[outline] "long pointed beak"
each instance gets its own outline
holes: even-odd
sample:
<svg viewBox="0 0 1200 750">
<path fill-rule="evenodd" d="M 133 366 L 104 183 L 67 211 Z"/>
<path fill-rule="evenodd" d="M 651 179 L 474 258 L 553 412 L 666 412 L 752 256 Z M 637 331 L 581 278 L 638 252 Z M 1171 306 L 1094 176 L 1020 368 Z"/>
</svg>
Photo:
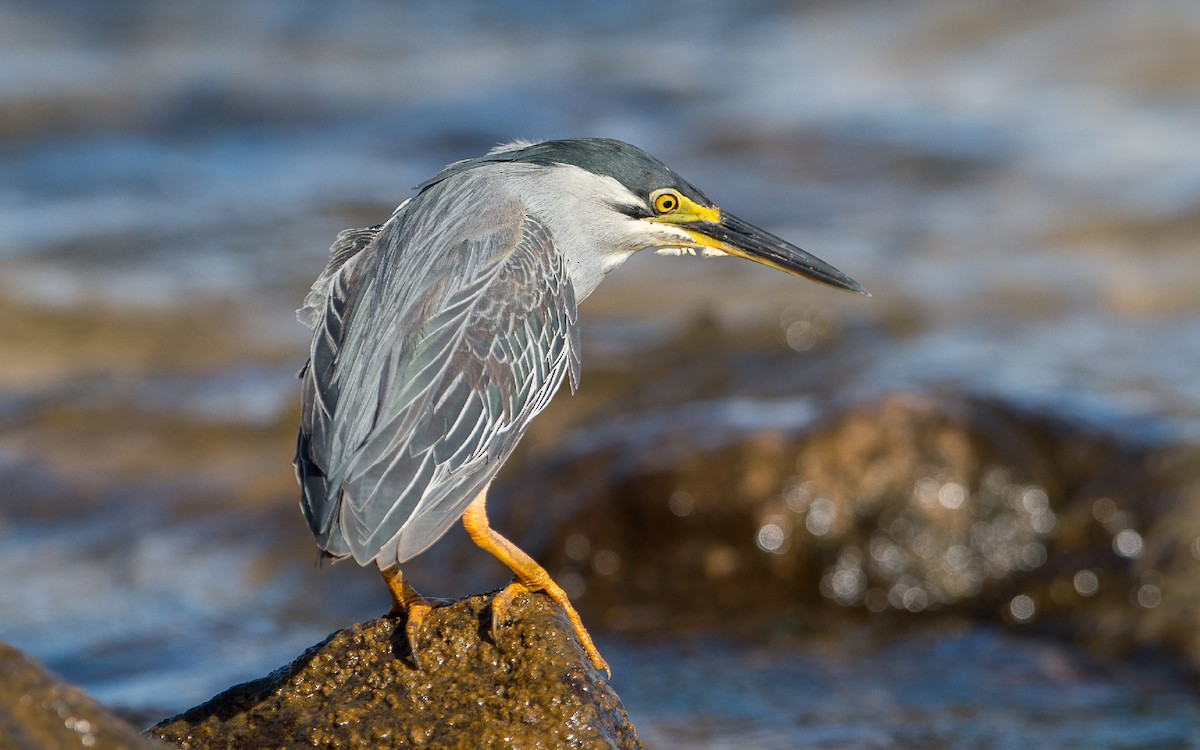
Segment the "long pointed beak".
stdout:
<svg viewBox="0 0 1200 750">
<path fill-rule="evenodd" d="M 799 248 L 726 212 L 722 211 L 717 222 L 696 222 L 687 227 L 690 231 L 714 242 L 704 244 L 729 254 L 749 259 L 796 276 L 807 278 L 841 289 L 869 296 L 869 292 L 859 283 L 830 264 Z"/>
</svg>

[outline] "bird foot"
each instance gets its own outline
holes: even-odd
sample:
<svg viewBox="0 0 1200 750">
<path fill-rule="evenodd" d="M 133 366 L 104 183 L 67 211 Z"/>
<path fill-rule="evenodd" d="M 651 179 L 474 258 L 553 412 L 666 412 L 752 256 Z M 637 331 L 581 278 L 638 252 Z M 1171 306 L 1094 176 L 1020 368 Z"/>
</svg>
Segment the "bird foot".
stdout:
<svg viewBox="0 0 1200 750">
<path fill-rule="evenodd" d="M 418 656 L 418 645 L 421 626 L 426 616 L 432 608 L 445 602 L 440 600 L 423 597 L 402 578 L 398 570 L 381 571 L 393 600 L 387 616 L 394 617 L 405 616 L 405 635 L 410 657 L 415 668 L 423 669 Z"/>
<path fill-rule="evenodd" d="M 408 607 L 397 610 L 394 606 L 389 612 L 389 616 L 405 615 L 405 635 L 410 657 L 415 667 L 423 669 L 418 653 L 419 636 L 423 621 L 433 605 L 423 600 L 409 603 Z"/>
<path fill-rule="evenodd" d="M 540 591 L 561 607 L 571 624 L 578 640 L 589 660 L 596 669 L 604 671 L 607 677 L 611 677 L 611 671 L 607 663 L 600 654 L 577 612 L 571 604 L 565 592 L 551 580 L 536 586 L 527 584 L 518 580 L 514 580 L 494 596 L 491 605 L 491 631 L 493 642 L 497 642 L 498 628 L 507 623 L 508 610 L 515 596 L 519 594 Z"/>
</svg>

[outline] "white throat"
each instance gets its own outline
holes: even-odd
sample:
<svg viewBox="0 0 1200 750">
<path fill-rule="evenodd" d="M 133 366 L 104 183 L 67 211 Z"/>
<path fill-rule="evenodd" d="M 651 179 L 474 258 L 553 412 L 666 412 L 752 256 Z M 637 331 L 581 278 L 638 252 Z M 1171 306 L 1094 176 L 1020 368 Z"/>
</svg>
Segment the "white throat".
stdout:
<svg viewBox="0 0 1200 750">
<path fill-rule="evenodd" d="M 522 164 L 503 165 L 503 180 L 518 187 L 513 193 L 520 196 L 527 212 L 538 219 L 550 232 L 556 247 L 565 257 L 577 301 L 582 301 L 597 287 L 607 273 L 620 266 L 631 255 L 654 244 L 644 222 L 614 210 L 613 206 L 640 205 L 641 201 L 615 178 L 595 174 L 573 165 L 557 165 L 546 167 Z"/>
</svg>

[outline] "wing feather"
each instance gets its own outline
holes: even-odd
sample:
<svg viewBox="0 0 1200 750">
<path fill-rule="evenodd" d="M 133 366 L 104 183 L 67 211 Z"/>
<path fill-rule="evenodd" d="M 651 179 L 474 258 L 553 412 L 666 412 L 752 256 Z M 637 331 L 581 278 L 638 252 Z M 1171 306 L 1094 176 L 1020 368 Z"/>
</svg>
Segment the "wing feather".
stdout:
<svg viewBox="0 0 1200 750">
<path fill-rule="evenodd" d="M 536 414 L 546 406 L 566 376 L 575 384 L 579 373 L 577 316 L 574 294 L 565 265 L 547 230 L 514 199 L 494 196 L 478 201 L 480 185 L 468 172 L 427 188 L 380 227 L 340 233 L 329 265 L 302 310 L 315 325 L 309 364 L 303 372 L 303 409 L 296 461 L 305 515 L 323 551 L 387 565 L 415 556 L 435 541 L 494 476 Z"/>
</svg>

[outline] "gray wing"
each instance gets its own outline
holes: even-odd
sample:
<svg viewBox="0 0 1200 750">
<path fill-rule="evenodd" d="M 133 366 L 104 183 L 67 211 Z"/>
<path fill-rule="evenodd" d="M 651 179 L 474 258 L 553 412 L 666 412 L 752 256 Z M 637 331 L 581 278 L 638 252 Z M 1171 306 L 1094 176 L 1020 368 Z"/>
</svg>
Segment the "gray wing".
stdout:
<svg viewBox="0 0 1200 750">
<path fill-rule="evenodd" d="M 326 314 L 330 295 L 333 288 L 339 281 L 346 282 L 353 278 L 352 268 L 347 270 L 346 278 L 340 279 L 344 267 L 362 251 L 369 246 L 382 230 L 384 223 L 367 228 L 349 229 L 339 232 L 330 250 L 327 266 L 313 284 L 301 307 L 297 312 L 298 319 L 310 328 L 316 329 Z M 405 200 L 393 211 L 393 218 L 399 215 L 410 201 Z"/>
<path fill-rule="evenodd" d="M 513 200 L 486 211 L 457 203 L 465 191 L 460 183 L 453 192 L 439 184 L 413 198 L 414 211 L 400 211 L 330 273 L 307 367 L 303 373 L 303 408 L 296 462 L 306 517 L 322 549 L 333 556 L 353 555 L 360 564 L 376 558 L 384 566 L 413 557 L 434 542 L 492 479 L 531 421 L 547 404 L 569 371 L 574 385 L 579 373 L 577 314 L 573 290 L 561 256 L 546 230 Z M 350 248 L 362 236 L 341 234 Z"/>
</svg>

